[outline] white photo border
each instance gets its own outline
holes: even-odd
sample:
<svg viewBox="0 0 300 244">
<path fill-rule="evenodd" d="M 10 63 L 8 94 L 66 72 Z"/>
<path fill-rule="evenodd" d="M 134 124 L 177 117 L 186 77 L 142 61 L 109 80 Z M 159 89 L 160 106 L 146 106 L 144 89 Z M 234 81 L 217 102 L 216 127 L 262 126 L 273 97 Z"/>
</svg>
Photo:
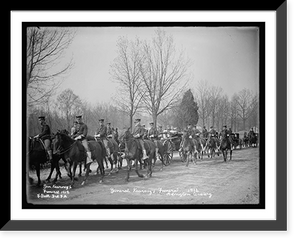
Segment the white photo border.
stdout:
<svg viewBox="0 0 300 244">
<path fill-rule="evenodd" d="M 68 209 L 40 209 L 36 210 L 22 209 L 22 169 L 20 165 L 23 155 L 11 152 L 11 220 L 272 220 L 276 220 L 276 140 L 277 136 L 276 123 L 276 45 L 276 11 L 141 11 L 103 11 L 11 11 L 11 128 L 11 138 L 15 138 L 22 134 L 22 85 L 22 22 L 154 22 L 198 22 L 265 22 L 265 92 L 265 113 L 265 136 L 266 140 L 265 165 L 265 209 L 195 209 L 191 210 L 181 209 L 123 209 Z M 12 147 L 15 151 L 22 152 L 22 145 L 14 141 Z"/>
</svg>

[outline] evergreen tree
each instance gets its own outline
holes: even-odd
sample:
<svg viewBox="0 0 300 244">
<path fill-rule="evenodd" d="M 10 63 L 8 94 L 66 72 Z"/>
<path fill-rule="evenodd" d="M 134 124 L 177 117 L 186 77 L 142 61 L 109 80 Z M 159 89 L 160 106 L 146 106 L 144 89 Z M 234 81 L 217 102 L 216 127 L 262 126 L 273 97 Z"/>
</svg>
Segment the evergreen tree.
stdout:
<svg viewBox="0 0 300 244">
<path fill-rule="evenodd" d="M 177 123 L 181 128 L 185 128 L 188 124 L 196 125 L 198 121 L 199 117 L 198 112 L 198 106 L 195 100 L 191 90 L 190 89 L 184 93 L 182 100 L 179 106 L 178 114 Z"/>
</svg>

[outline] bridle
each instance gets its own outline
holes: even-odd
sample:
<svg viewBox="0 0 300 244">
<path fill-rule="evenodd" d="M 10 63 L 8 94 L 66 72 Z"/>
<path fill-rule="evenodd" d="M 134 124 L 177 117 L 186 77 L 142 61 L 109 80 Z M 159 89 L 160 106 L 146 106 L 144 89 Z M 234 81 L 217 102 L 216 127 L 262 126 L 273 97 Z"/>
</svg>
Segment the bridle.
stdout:
<svg viewBox="0 0 300 244">
<path fill-rule="evenodd" d="M 75 140 L 68 148 L 64 149 L 63 148 L 60 144 L 56 150 L 56 154 L 61 155 L 69 151 L 77 141 Z"/>
</svg>

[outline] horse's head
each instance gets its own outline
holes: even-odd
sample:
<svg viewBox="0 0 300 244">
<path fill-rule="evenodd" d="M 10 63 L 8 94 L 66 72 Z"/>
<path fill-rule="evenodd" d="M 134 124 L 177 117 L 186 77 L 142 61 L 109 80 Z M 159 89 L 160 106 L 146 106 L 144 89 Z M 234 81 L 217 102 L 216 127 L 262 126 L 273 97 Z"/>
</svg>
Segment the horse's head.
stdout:
<svg viewBox="0 0 300 244">
<path fill-rule="evenodd" d="M 62 142 L 61 135 L 60 131 L 56 132 L 58 133 L 53 134 L 52 139 L 53 150 L 53 154 L 55 154 L 59 153 L 59 150 L 60 152 Z"/>
<path fill-rule="evenodd" d="M 73 143 L 73 140 L 63 131 L 58 130 L 58 132 L 54 134 L 52 141 L 53 147 L 53 152 L 54 154 L 59 153 L 63 150 L 69 147 L 70 144 Z"/>
</svg>

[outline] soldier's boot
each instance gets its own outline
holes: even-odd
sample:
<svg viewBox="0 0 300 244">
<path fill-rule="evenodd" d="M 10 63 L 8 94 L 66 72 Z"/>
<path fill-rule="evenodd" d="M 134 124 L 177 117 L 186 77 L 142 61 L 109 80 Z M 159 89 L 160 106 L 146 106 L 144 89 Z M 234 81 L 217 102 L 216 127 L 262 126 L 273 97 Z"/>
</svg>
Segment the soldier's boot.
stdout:
<svg viewBox="0 0 300 244">
<path fill-rule="evenodd" d="M 93 162 L 91 154 L 91 152 L 87 152 L 87 163 L 86 161 L 87 164 Z"/>
<path fill-rule="evenodd" d="M 149 158 L 148 157 L 146 151 L 147 150 L 143 150 L 143 158 L 141 159 L 145 160 Z"/>
</svg>

